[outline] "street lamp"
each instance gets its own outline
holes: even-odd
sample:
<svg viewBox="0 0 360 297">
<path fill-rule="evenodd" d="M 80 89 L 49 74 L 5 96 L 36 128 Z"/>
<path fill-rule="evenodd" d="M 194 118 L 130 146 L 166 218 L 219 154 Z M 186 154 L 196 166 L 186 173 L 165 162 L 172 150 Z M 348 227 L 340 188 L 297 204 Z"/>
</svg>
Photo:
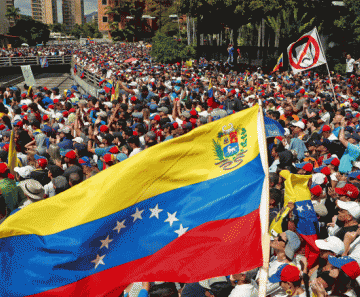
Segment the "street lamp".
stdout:
<svg viewBox="0 0 360 297">
<path fill-rule="evenodd" d="M 178 22 L 179 36 L 180 40 L 181 39 L 180 30 L 179 18 L 178 15 L 174 14 L 173 15 L 169 15 L 169 18 L 173 19 L 177 18 Z"/>
</svg>

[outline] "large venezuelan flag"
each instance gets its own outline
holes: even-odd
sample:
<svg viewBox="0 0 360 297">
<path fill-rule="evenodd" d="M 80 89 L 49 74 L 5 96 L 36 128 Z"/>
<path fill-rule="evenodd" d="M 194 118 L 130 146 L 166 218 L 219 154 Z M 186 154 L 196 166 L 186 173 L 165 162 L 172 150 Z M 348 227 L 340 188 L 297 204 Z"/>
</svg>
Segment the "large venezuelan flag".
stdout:
<svg viewBox="0 0 360 297">
<path fill-rule="evenodd" d="M 260 126 L 259 106 L 254 107 L 200 127 L 181 137 L 159 144 L 109 168 L 76 186 L 54 197 L 29 205 L 8 218 L 0 227 L 0 296 L 117 296 L 128 283 L 139 281 L 166 281 L 193 282 L 217 276 L 232 274 L 262 266 L 261 234 L 265 234 L 263 222 L 263 210 L 268 206 L 261 197 L 267 191 L 264 185 L 265 175 L 259 151 L 258 130 Z"/>
</svg>

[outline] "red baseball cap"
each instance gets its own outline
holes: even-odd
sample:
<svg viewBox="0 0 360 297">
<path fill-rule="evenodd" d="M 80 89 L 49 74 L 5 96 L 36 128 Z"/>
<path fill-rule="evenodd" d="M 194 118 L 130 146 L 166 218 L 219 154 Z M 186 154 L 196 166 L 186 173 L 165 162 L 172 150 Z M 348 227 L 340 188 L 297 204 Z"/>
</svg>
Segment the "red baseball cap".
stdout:
<svg viewBox="0 0 360 297">
<path fill-rule="evenodd" d="M 115 160 L 115 156 L 111 154 L 105 154 L 103 158 L 105 163 L 109 163 L 114 161 Z"/>
<path fill-rule="evenodd" d="M 310 190 L 312 194 L 316 196 L 320 196 L 323 190 L 321 186 L 319 185 L 312 185 Z"/>
<path fill-rule="evenodd" d="M 344 184 L 346 185 L 342 188 L 335 188 L 335 192 L 340 195 L 342 196 L 346 196 L 352 199 L 357 199 L 359 194 L 359 191 L 357 187 L 351 184 Z"/>
<path fill-rule="evenodd" d="M 119 150 L 117 146 L 112 147 L 109 151 L 110 153 L 115 154 L 119 153 Z"/>
<path fill-rule="evenodd" d="M 42 159 L 38 159 L 37 162 L 40 167 L 44 169 L 48 164 L 48 162 L 46 158 L 40 158 Z"/>
<path fill-rule="evenodd" d="M 331 129 L 329 125 L 324 125 L 322 129 L 322 132 L 326 132 L 331 131 Z"/>
<path fill-rule="evenodd" d="M 49 119 L 49 116 L 45 114 L 44 116 L 43 114 L 43 120 L 46 121 Z"/>
<path fill-rule="evenodd" d="M 66 157 L 70 159 L 76 159 L 76 152 L 73 150 L 69 151 L 69 152 L 65 154 L 65 158 Z"/>
<path fill-rule="evenodd" d="M 8 169 L 7 164 L 5 163 L 0 163 L 0 174 L 1 174 L 5 173 Z"/>
<path fill-rule="evenodd" d="M 102 125 L 101 127 L 100 125 L 100 132 L 105 133 L 103 132 L 108 132 L 109 130 L 109 129 L 106 125 Z"/>
<path fill-rule="evenodd" d="M 61 114 L 63 114 L 63 117 L 68 117 L 68 111 L 65 111 Z"/>
</svg>

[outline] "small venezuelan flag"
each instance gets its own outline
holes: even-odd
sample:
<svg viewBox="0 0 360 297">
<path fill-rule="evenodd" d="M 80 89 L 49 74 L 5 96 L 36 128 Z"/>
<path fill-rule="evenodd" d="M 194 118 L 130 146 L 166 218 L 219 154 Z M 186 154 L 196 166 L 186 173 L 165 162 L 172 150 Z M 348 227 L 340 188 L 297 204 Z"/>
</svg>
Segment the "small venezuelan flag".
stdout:
<svg viewBox="0 0 360 297">
<path fill-rule="evenodd" d="M 33 203 L 13 214 L 0 225 L 0 296 L 118 296 L 129 283 L 143 281 L 195 282 L 213 277 L 243 272 L 263 265 L 262 236 L 269 228 L 263 221 L 269 207 L 261 193 L 268 193 L 263 163 L 266 154 L 260 153 L 259 143 L 267 143 L 263 138 L 259 138 L 263 131 L 258 104 L 256 106 L 199 127 L 182 136 L 154 146 L 109 168 L 56 196 Z"/>
<path fill-rule="evenodd" d="M 278 59 L 277 62 L 277 63 L 273 69 L 272 73 L 273 73 L 279 70 L 281 66 L 282 68 L 283 64 L 283 52 Z"/>
</svg>

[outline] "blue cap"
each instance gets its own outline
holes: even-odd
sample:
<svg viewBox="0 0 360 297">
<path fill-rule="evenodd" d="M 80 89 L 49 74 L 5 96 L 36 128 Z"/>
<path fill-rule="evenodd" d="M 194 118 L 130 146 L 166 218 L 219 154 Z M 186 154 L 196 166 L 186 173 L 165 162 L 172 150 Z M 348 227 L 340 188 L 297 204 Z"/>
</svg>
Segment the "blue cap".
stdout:
<svg viewBox="0 0 360 297">
<path fill-rule="evenodd" d="M 122 153 L 119 153 L 119 155 L 118 153 L 116 157 L 117 161 L 119 161 L 120 162 L 128 158 L 126 154 Z"/>
<path fill-rule="evenodd" d="M 72 85 L 71 88 L 72 89 L 76 91 L 77 93 L 78 91 L 78 89 L 76 85 Z"/>
<path fill-rule="evenodd" d="M 90 161 L 90 159 L 86 156 L 83 157 L 79 159 L 79 164 L 86 166 L 90 168 L 92 167 Z"/>
<path fill-rule="evenodd" d="M 70 150 L 71 152 L 71 149 L 66 149 L 64 150 L 60 150 L 60 154 L 61 156 L 65 156 Z"/>
<path fill-rule="evenodd" d="M 52 128 L 46 125 L 45 124 L 41 130 L 43 132 L 48 133 L 52 132 Z"/>
<path fill-rule="evenodd" d="M 317 168 L 314 168 L 314 172 L 317 173 L 321 173 L 321 170 L 326 167 L 328 166 L 325 165 L 323 165 Z"/>
<path fill-rule="evenodd" d="M 347 176 L 351 178 L 355 178 L 360 179 L 360 170 L 356 171 L 355 171 L 348 174 Z"/>
<path fill-rule="evenodd" d="M 48 159 L 46 157 L 38 155 L 39 154 L 35 154 L 34 156 L 35 160 L 44 159 Z"/>
</svg>

